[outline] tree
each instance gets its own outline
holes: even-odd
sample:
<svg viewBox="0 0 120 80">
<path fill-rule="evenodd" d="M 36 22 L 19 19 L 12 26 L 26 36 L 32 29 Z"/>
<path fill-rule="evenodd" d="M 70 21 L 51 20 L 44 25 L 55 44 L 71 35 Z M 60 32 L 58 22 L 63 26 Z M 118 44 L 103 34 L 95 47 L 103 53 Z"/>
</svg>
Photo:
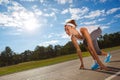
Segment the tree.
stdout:
<svg viewBox="0 0 120 80">
<path fill-rule="evenodd" d="M 32 60 L 32 56 L 33 52 L 29 50 L 26 50 L 22 53 L 21 54 L 22 62 L 31 61 Z"/>
<path fill-rule="evenodd" d="M 61 52 L 62 46 L 58 45 L 55 45 L 54 50 L 54 52 L 56 56 L 60 56 L 61 54 Z"/>
<path fill-rule="evenodd" d="M 70 40 L 67 44 L 62 47 L 61 52 L 62 55 L 68 54 L 72 54 L 72 53 L 76 52 L 76 50 L 72 42 Z"/>
<path fill-rule="evenodd" d="M 84 44 L 80 42 L 79 48 L 80 46 L 81 51 L 86 51 L 86 49 L 84 45 L 82 45 Z"/>
<path fill-rule="evenodd" d="M 3 52 L 1 52 L 1 66 L 7 66 L 13 64 L 13 57 L 14 53 L 11 48 L 7 46 Z"/>
<path fill-rule="evenodd" d="M 21 54 L 16 53 L 18 54 L 14 53 L 13 58 L 13 64 L 17 64 L 22 62 Z"/>
<path fill-rule="evenodd" d="M 36 46 L 36 47 L 33 53 L 33 58 L 34 60 L 45 59 L 47 58 L 47 53 L 46 55 L 45 47 L 41 46 Z"/>
<path fill-rule="evenodd" d="M 46 51 L 45 51 L 47 55 L 47 58 L 50 58 L 55 57 L 55 53 L 54 52 L 53 47 L 54 46 L 50 45 L 46 47 Z"/>
</svg>

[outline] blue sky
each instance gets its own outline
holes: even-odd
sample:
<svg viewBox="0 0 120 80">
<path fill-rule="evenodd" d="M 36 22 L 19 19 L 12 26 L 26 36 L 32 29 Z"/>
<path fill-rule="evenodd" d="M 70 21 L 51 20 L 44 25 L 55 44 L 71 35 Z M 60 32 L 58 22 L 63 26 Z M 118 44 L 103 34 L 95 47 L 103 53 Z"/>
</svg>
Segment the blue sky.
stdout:
<svg viewBox="0 0 120 80">
<path fill-rule="evenodd" d="M 65 34 L 64 29 L 64 27 L 63 27 L 66 20 L 71 19 L 75 19 L 78 25 L 78 29 L 79 28 L 83 26 L 88 26 L 91 28 L 98 27 L 98 26 L 102 28 L 103 32 L 102 34 L 109 33 L 107 34 L 112 33 L 120 31 L 120 0 L 0 0 L 0 52 L 3 51 L 6 46 L 10 46 L 14 52 L 18 52 L 18 53 L 22 52 L 27 49 L 32 50 L 38 45 L 43 46 L 47 46 L 50 44 L 55 45 L 60 44 L 58 45 L 63 45 L 70 41 L 69 37 Z"/>
</svg>

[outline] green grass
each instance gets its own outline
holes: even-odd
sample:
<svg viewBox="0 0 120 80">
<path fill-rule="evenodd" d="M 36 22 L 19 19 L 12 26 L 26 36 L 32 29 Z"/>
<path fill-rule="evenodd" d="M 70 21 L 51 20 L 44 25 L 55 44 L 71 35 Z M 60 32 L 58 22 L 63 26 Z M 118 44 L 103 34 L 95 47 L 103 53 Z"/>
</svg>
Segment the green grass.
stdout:
<svg viewBox="0 0 120 80">
<path fill-rule="evenodd" d="M 78 58 L 77 54 L 69 54 L 71 55 L 67 55 L 54 58 L 44 60 L 34 61 L 26 62 L 15 65 L 5 67 L 1 67 L 0 70 L 0 76 L 8 74 L 17 72 L 31 69 L 41 67 L 50 65 L 55 64 L 62 62 L 64 62 L 70 60 L 77 59 Z M 111 51 L 115 50 L 120 49 L 120 46 L 116 47 L 115 47 L 104 49 L 106 51 Z M 91 55 L 87 52 L 83 52 L 83 57 L 84 57 Z"/>
</svg>

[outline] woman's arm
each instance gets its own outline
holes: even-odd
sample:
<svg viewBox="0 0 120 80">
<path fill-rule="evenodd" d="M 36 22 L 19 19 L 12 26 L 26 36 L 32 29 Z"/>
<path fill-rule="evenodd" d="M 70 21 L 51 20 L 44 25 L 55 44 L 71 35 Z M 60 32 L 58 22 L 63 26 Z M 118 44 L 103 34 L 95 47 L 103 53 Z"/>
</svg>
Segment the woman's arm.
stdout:
<svg viewBox="0 0 120 80">
<path fill-rule="evenodd" d="M 72 42 L 74 45 L 74 46 L 76 49 L 77 50 L 81 51 L 79 45 L 78 45 L 76 37 L 73 35 L 71 37 Z"/>
<path fill-rule="evenodd" d="M 76 49 L 78 55 L 81 62 L 80 70 L 81 69 L 85 68 L 84 67 L 82 56 L 82 53 L 80 49 L 79 45 L 75 36 L 73 35 L 72 34 L 71 39 L 73 44 Z"/>
</svg>

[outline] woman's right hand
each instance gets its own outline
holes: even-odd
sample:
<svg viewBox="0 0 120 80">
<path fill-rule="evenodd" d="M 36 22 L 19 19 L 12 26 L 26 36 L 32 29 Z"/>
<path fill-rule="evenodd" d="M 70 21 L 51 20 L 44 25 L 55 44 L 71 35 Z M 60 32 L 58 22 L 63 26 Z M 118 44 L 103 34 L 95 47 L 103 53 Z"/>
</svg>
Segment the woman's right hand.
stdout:
<svg viewBox="0 0 120 80">
<path fill-rule="evenodd" d="M 85 69 L 83 64 L 81 64 L 80 69 Z"/>
</svg>

